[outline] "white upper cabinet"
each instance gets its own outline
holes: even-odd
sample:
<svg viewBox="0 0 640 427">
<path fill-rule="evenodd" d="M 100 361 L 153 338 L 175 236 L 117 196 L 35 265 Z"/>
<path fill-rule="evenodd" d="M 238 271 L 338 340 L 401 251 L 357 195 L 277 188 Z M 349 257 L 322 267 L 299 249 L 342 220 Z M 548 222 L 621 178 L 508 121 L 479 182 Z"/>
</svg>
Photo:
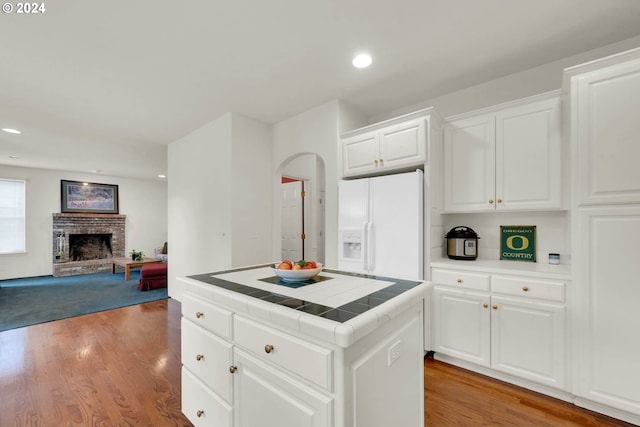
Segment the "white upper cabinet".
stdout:
<svg viewBox="0 0 640 427">
<path fill-rule="evenodd" d="M 573 145 L 578 151 L 574 154 L 578 160 L 577 164 L 579 177 L 577 191 L 580 204 L 599 204 L 640 202 L 640 176 L 638 164 L 640 157 L 640 59 L 636 53 L 636 58 L 627 62 L 605 66 L 599 69 L 592 70 L 576 67 L 568 73 L 570 88 L 571 124 Z M 571 76 L 572 71 L 581 74 Z"/>
<path fill-rule="evenodd" d="M 431 109 L 425 109 L 408 115 L 369 126 L 346 133 L 342 137 L 342 171 L 343 177 L 350 177 L 382 174 L 410 168 L 423 166 L 427 161 L 429 135 L 432 131 L 433 119 Z"/>
<path fill-rule="evenodd" d="M 532 210 L 556 210 L 562 208 L 562 157 L 560 107 L 558 91 L 490 109 L 478 114 L 470 113 L 449 122 L 444 129 L 443 153 L 444 161 L 443 200 L 445 212 L 515 211 Z"/>
</svg>

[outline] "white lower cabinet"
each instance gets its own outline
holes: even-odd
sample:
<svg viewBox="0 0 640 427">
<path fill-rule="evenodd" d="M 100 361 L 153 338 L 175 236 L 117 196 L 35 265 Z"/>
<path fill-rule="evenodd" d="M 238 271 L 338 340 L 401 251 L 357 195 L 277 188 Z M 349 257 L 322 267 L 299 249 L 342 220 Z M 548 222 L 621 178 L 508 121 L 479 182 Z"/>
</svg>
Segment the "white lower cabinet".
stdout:
<svg viewBox="0 0 640 427">
<path fill-rule="evenodd" d="M 566 359 L 565 340 L 566 334 L 564 293 L 565 283 L 556 281 L 525 277 L 479 274 L 449 270 L 434 270 L 434 339 L 436 356 L 442 354 L 461 361 L 502 372 L 540 384 L 562 390 L 566 388 Z M 490 282 L 490 288 L 485 291 L 477 290 Z"/>
<path fill-rule="evenodd" d="M 546 302 L 537 302 L 505 297 L 492 296 L 491 301 L 492 306 L 491 315 L 491 354 L 492 368 L 504 372 L 539 383 L 561 389 L 565 388 L 565 305 Z"/>
<path fill-rule="evenodd" d="M 319 392 L 291 378 L 282 372 L 266 364 L 237 348 L 234 351 L 234 363 L 237 370 L 234 374 L 234 411 L 236 427 L 271 426 L 276 427 L 287 426 L 329 427 L 333 425 L 333 399 L 325 394 Z"/>
<path fill-rule="evenodd" d="M 423 302 L 388 320 L 379 328 L 366 333 L 347 348 L 286 329 L 243 313 L 237 313 L 186 291 L 184 295 L 182 326 L 182 411 L 195 426 L 236 427 L 386 427 L 391 425 L 422 426 L 424 415 L 423 392 Z"/>
</svg>

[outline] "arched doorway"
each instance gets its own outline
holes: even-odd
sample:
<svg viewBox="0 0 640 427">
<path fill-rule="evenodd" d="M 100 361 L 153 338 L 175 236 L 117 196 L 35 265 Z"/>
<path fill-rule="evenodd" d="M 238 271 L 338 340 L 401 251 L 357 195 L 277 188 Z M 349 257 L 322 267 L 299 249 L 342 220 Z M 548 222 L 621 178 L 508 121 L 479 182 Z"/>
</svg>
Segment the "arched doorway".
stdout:
<svg viewBox="0 0 640 427">
<path fill-rule="evenodd" d="M 275 222 L 281 226 L 277 228 L 279 235 L 279 248 L 276 252 L 281 259 L 290 259 L 294 261 L 301 259 L 313 260 L 325 263 L 325 170 L 322 158 L 313 153 L 301 153 L 292 156 L 284 161 L 278 169 L 278 190 L 273 193 L 278 194 L 275 214 L 277 218 Z"/>
</svg>

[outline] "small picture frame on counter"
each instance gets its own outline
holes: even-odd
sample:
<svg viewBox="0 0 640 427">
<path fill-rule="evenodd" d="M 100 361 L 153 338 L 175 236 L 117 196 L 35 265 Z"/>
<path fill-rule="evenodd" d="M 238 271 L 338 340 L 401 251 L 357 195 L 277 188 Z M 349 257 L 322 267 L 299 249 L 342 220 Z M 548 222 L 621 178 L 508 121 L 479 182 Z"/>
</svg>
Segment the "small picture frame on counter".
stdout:
<svg viewBox="0 0 640 427">
<path fill-rule="evenodd" d="M 500 252 L 500 259 L 504 260 L 530 262 L 536 262 L 536 225 L 500 225 L 500 232 L 501 243 Z"/>
</svg>

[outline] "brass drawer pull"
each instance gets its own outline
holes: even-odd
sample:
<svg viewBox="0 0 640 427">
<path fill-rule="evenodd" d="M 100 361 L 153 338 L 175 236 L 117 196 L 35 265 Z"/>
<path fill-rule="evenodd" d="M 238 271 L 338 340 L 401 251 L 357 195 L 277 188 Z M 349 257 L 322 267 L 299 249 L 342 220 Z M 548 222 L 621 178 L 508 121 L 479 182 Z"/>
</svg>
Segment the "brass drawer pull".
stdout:
<svg viewBox="0 0 640 427">
<path fill-rule="evenodd" d="M 488 304 L 484 303 L 486 304 L 483 304 L 483 308 L 488 308 Z"/>
<path fill-rule="evenodd" d="M 522 290 L 525 292 L 529 291 L 529 288 L 527 286 L 523 286 L 525 287 L 522 287 Z"/>
<path fill-rule="evenodd" d="M 270 353 L 274 350 L 274 346 L 269 344 L 265 345 L 264 349 L 266 353 Z"/>
<path fill-rule="evenodd" d="M 458 278 L 457 281 L 457 283 L 461 283 L 464 281 L 460 278 Z"/>
<path fill-rule="evenodd" d="M 196 359 L 197 361 L 201 361 L 204 357 L 203 355 L 199 354 L 197 356 L 196 354 Z"/>
<path fill-rule="evenodd" d="M 196 312 L 196 318 L 199 318 L 197 319 L 204 317 L 204 313 L 200 312 Z"/>
<path fill-rule="evenodd" d="M 204 411 L 200 410 L 198 410 L 196 414 L 198 418 L 199 417 L 202 417 L 204 415 Z"/>
<path fill-rule="evenodd" d="M 237 370 L 237 366 L 233 365 L 232 364 L 229 368 L 230 373 L 232 374 L 236 372 Z"/>
<path fill-rule="evenodd" d="M 496 309 L 497 311 L 498 307 L 497 305 L 493 305 L 492 307 L 495 311 Z"/>
</svg>

